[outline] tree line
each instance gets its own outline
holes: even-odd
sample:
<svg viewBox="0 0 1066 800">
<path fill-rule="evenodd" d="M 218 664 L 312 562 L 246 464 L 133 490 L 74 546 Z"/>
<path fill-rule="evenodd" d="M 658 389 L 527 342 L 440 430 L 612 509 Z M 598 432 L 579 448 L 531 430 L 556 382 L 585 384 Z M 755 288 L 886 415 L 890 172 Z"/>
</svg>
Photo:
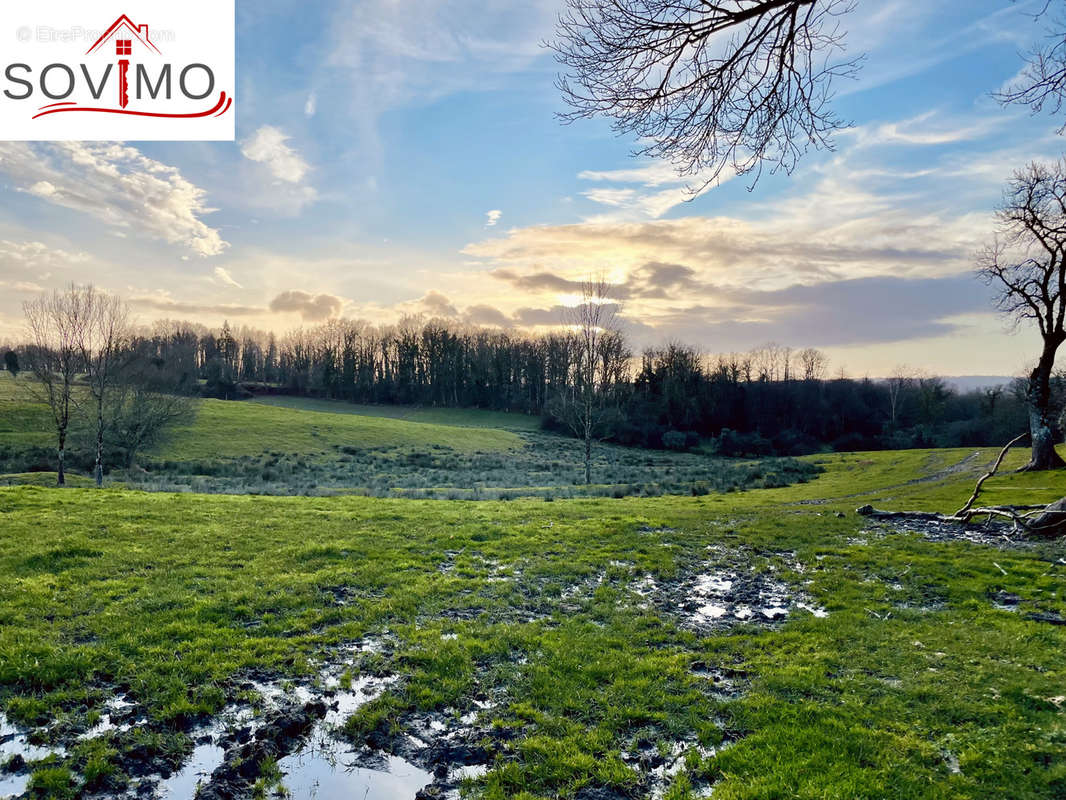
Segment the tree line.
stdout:
<svg viewBox="0 0 1066 800">
<path fill-rule="evenodd" d="M 26 307 L 46 336 L 14 347 L 6 358 L 31 367 L 53 412 L 61 463 L 72 402 L 89 410 L 97 449 L 94 467 L 99 479 L 109 441 L 113 460 L 125 466 L 168 420 L 188 413 L 187 404 L 166 402 L 166 398 L 194 395 L 237 400 L 260 394 L 283 394 L 370 404 L 403 404 L 510 411 L 542 416 L 546 427 L 583 438 L 588 449 L 596 439 L 652 448 L 686 449 L 709 440 L 721 455 L 797 455 L 829 448 L 843 450 L 1002 444 L 1027 426 L 1028 401 L 1025 381 L 961 393 L 941 378 L 902 368 L 881 380 L 831 375 L 829 360 L 821 350 L 769 344 L 744 353 L 707 355 L 679 342 L 635 354 L 612 322 L 594 314 L 609 307 L 592 296 L 577 306 L 567 328 L 539 336 L 414 319 L 386 327 L 343 318 L 282 335 L 246 328 L 211 329 L 195 323 L 167 321 L 134 331 L 119 300 L 91 289 L 69 288 Z M 78 319 L 77 302 L 96 307 L 96 320 L 86 311 L 82 333 L 73 322 L 56 322 L 65 313 Z M 1051 381 L 1054 408 L 1060 412 L 1066 384 L 1060 374 Z"/>
</svg>

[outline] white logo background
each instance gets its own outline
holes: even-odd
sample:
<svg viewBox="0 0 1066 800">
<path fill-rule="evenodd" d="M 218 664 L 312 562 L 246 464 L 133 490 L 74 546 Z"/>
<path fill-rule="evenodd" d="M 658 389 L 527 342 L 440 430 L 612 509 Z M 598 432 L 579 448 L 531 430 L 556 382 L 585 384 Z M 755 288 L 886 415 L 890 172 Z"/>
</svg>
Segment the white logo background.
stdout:
<svg viewBox="0 0 1066 800">
<path fill-rule="evenodd" d="M 235 137 L 235 0 L 39 0 L 25 4 L 6 1 L 0 4 L 0 140 L 193 141 L 233 141 Z M 51 108 L 101 108 L 119 110 L 119 59 L 129 59 L 127 112 L 186 115 L 212 113 L 192 118 L 168 118 L 88 111 L 65 111 L 33 117 Z M 42 71 L 52 63 L 68 66 L 75 77 L 73 93 L 57 99 L 48 97 L 41 89 Z M 199 100 L 183 94 L 180 78 L 183 71 L 189 64 L 207 65 L 215 76 L 212 92 Z M 124 27 L 89 54 L 95 42 L 124 14 L 137 26 L 147 25 L 147 38 L 159 53 L 145 46 Z M 65 94 L 71 83 L 67 71 L 55 67 L 47 73 L 45 88 L 53 94 Z M 208 88 L 207 73 L 199 67 L 187 71 L 185 85 L 189 94 L 200 95 Z M 170 68 L 171 96 L 152 99 L 147 85 L 155 86 L 166 63 Z M 117 40 L 130 40 L 130 53 L 120 55 Z M 83 64 L 101 97 L 95 98 L 82 70 Z M 138 65 L 143 65 L 147 82 L 142 77 L 138 98 Z M 27 99 L 12 99 L 30 91 L 22 81 L 29 81 L 33 92 Z M 112 67 L 102 88 L 100 84 L 109 63 Z M 29 70 L 11 65 L 28 64 Z"/>
</svg>

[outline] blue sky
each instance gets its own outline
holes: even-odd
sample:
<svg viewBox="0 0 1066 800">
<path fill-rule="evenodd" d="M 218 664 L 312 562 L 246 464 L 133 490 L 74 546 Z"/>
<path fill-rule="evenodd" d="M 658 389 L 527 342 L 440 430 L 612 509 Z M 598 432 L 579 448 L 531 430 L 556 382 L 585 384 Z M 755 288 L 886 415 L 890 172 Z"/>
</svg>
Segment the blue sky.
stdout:
<svg viewBox="0 0 1066 800">
<path fill-rule="evenodd" d="M 883 374 L 903 363 L 947 374 L 1015 374 L 1036 350 L 1030 333 L 1008 334 L 971 272 L 974 252 L 992 233 L 991 212 L 1011 171 L 1031 159 L 1060 156 L 1059 120 L 998 106 L 988 94 L 1012 78 L 1043 29 L 1024 13 L 1033 3 L 991 0 L 945 3 L 861 0 L 845 21 L 849 54 L 867 54 L 859 79 L 838 83 L 834 108 L 853 125 L 836 135 L 834 152 L 811 152 L 792 175 L 765 175 L 752 190 L 746 178 L 732 179 L 692 199 L 667 165 L 632 158 L 635 142 L 614 137 L 603 120 L 560 125 L 555 63 L 544 47 L 560 5 L 554 0 L 365 0 L 307 3 L 238 0 L 238 143 L 0 144 L 0 338 L 17 335 L 21 302 L 42 289 L 85 280 L 126 296 L 143 323 L 168 318 L 286 330 L 341 315 L 386 324 L 409 314 L 532 330 L 555 324 L 580 278 L 603 272 L 618 284 L 631 337 L 638 348 L 680 338 L 710 353 L 748 349 L 766 343 L 820 347 L 851 374 Z"/>
</svg>

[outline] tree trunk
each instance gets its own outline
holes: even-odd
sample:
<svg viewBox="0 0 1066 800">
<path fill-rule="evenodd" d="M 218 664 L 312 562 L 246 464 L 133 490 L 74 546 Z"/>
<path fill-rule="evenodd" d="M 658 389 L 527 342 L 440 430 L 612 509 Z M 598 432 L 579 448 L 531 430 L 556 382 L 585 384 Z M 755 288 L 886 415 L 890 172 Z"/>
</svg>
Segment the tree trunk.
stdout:
<svg viewBox="0 0 1066 800">
<path fill-rule="evenodd" d="M 96 453 L 96 459 L 94 467 L 94 475 L 97 488 L 102 487 L 103 473 L 102 457 L 103 451 L 103 422 L 102 399 L 98 409 Z"/>
<path fill-rule="evenodd" d="M 1032 528 L 1037 534 L 1050 537 L 1066 535 L 1066 497 L 1061 500 L 1048 506 L 1043 513 L 1033 521 Z"/>
<path fill-rule="evenodd" d="M 1058 336 L 1045 337 L 1043 351 L 1040 359 L 1030 375 L 1028 390 L 1030 429 L 1032 444 L 1032 455 L 1030 461 L 1021 471 L 1041 471 L 1066 467 L 1066 463 L 1058 454 L 1055 448 L 1054 423 L 1051 406 L 1051 375 L 1055 360 L 1055 354 L 1061 341 Z"/>
<path fill-rule="evenodd" d="M 585 453 L 584 457 L 585 471 L 585 485 L 591 485 L 591 460 L 592 440 L 591 435 L 585 435 Z"/>
<path fill-rule="evenodd" d="M 65 456 L 65 446 L 66 430 L 60 430 L 58 439 L 57 458 L 57 486 L 61 487 L 65 486 L 65 470 L 64 466 Z"/>
</svg>

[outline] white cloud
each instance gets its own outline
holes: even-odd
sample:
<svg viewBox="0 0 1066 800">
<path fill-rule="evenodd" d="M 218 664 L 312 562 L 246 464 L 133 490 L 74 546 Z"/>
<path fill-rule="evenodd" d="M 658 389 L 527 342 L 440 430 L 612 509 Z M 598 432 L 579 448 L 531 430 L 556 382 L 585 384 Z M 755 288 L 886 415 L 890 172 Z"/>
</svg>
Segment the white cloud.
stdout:
<svg viewBox="0 0 1066 800">
<path fill-rule="evenodd" d="M 978 140 L 984 138 L 1013 123 L 1013 115 L 999 110 L 993 115 L 961 118 L 945 119 L 932 110 L 909 119 L 857 126 L 841 131 L 841 137 L 851 137 L 858 147 L 870 147 L 888 145 L 917 146 L 934 146 Z"/>
<path fill-rule="evenodd" d="M 579 173 L 578 178 L 584 180 L 623 183 L 634 183 L 649 187 L 656 187 L 664 185 L 675 185 L 682 182 L 672 164 L 666 161 L 652 161 L 635 167 L 612 170 L 586 170 Z"/>
<path fill-rule="evenodd" d="M 39 143 L 0 142 L 0 169 L 23 191 L 46 202 L 84 213 L 110 227 L 138 233 L 183 246 L 200 256 L 219 255 L 228 245 L 217 231 L 201 219 L 214 210 L 206 205 L 206 192 L 183 177 L 178 169 L 147 157 L 134 147 L 121 144 L 79 142 Z"/>
<path fill-rule="evenodd" d="M 720 186 L 735 176 L 723 176 L 711 186 L 703 187 L 703 181 L 699 175 L 681 177 L 672 164 L 666 161 L 649 161 L 630 168 L 610 170 L 585 170 L 578 174 L 578 179 L 598 183 L 621 184 L 621 187 L 603 186 L 583 191 L 581 195 L 598 204 L 607 206 L 616 210 L 596 217 L 598 221 L 648 219 L 659 219 L 676 207 L 700 196 L 716 186 Z"/>
<path fill-rule="evenodd" d="M 302 319 L 309 321 L 320 322 L 338 315 L 344 306 L 344 301 L 338 296 L 323 293 L 316 295 L 300 290 L 289 290 L 278 295 L 270 302 L 270 310 L 279 313 L 299 313 Z"/>
<path fill-rule="evenodd" d="M 486 212 L 486 227 L 495 227 L 498 223 L 502 215 L 502 211 L 497 209 Z"/>
<path fill-rule="evenodd" d="M 227 270 L 222 267 L 215 267 L 213 271 L 214 276 L 217 280 L 225 285 L 235 288 L 243 288 L 243 286 L 233 278 Z"/>
<path fill-rule="evenodd" d="M 295 184 L 300 183 L 307 174 L 310 168 L 308 164 L 297 151 L 287 144 L 290 137 L 274 126 L 263 125 L 252 136 L 241 143 L 241 152 L 247 159 L 264 164 L 276 179 Z"/>
<path fill-rule="evenodd" d="M 317 112 L 317 92 L 311 91 L 305 103 L 304 110 L 305 117 L 314 117 Z"/>
<path fill-rule="evenodd" d="M 39 241 L 29 241 L 17 242 L 6 240 L 0 240 L 0 275 L 9 276 L 17 272 L 31 272 L 40 279 L 45 279 L 56 271 L 64 271 L 89 261 L 89 255 L 83 252 L 73 252 L 49 246 Z"/>
</svg>

